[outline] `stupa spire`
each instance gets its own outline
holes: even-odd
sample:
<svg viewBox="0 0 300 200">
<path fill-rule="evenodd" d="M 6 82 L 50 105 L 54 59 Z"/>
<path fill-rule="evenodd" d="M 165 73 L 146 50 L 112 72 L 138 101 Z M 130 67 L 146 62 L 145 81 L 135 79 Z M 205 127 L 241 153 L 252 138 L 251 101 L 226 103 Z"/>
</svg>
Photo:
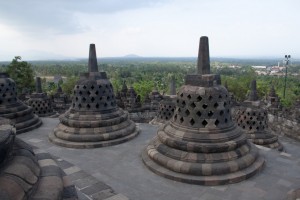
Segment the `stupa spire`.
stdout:
<svg viewBox="0 0 300 200">
<path fill-rule="evenodd" d="M 40 77 L 36 77 L 36 93 L 42 93 L 41 79 Z"/>
<path fill-rule="evenodd" d="M 98 72 L 98 66 L 97 62 L 96 49 L 95 44 L 90 44 L 89 53 L 88 68 L 89 72 Z"/>
<path fill-rule="evenodd" d="M 197 71 L 197 73 L 202 75 L 205 74 L 210 74 L 210 63 L 209 50 L 209 46 L 208 37 L 206 36 L 202 36 L 200 39 L 199 49 L 198 54 Z"/>
<path fill-rule="evenodd" d="M 250 101 L 257 101 L 258 99 L 257 91 L 256 87 L 257 89 L 256 84 L 256 80 L 252 80 L 251 85 L 251 89 L 248 99 Z"/>
</svg>

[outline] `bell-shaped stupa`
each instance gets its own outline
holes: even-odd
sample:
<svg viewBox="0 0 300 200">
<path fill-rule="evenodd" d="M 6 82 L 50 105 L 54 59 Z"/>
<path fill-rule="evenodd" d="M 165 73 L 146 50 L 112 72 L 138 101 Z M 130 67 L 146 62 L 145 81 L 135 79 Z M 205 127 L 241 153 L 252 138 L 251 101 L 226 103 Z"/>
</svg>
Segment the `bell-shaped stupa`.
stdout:
<svg viewBox="0 0 300 200">
<path fill-rule="evenodd" d="M 60 123 L 49 136 L 50 141 L 58 145 L 73 148 L 94 148 L 118 144 L 129 140 L 135 137 L 139 132 L 138 128 L 135 123 L 130 120 L 128 116 L 128 112 L 124 111 L 117 106 L 112 84 L 107 77 L 105 72 L 98 72 L 98 69 L 95 45 L 90 45 L 88 72 L 81 75 L 80 79 L 74 87 L 72 103 L 70 109 L 60 116 Z"/>
<path fill-rule="evenodd" d="M 15 128 L 11 125 L 11 121 L 0 117 L 0 200 L 7 200 L 44 199 L 50 199 L 73 200 L 77 199 L 77 194 L 74 185 L 71 185 L 66 175 L 49 154 L 33 148 L 15 136 Z"/>
<path fill-rule="evenodd" d="M 173 117 L 170 122 L 160 127 L 157 133 L 157 136 L 152 139 L 149 144 L 142 153 L 142 158 L 146 166 L 155 173 L 164 177 L 174 180 L 193 184 L 210 185 L 219 185 L 238 182 L 242 181 L 256 174 L 263 166 L 264 160 L 260 155 L 258 149 L 248 141 L 246 136 L 242 131 L 232 120 L 230 110 L 230 99 L 227 90 L 221 84 L 220 75 L 210 74 L 210 64 L 208 38 L 201 36 L 198 59 L 198 73 L 194 75 L 187 75 L 185 83 L 179 90 L 177 94 L 176 109 Z"/>
<path fill-rule="evenodd" d="M 21 133 L 26 132 L 39 127 L 42 123 L 38 116 L 33 113 L 33 109 L 22 102 L 17 98 L 17 88 L 15 81 L 10 78 L 9 77 L 7 73 L 0 73 L 0 117 L 3 117 L 11 120 L 15 125 L 17 134 Z"/>
<path fill-rule="evenodd" d="M 30 95 L 30 97 L 27 102 L 27 104 L 33 108 L 33 112 L 40 117 L 53 117 L 57 116 L 57 114 L 53 109 L 51 100 L 47 95 L 47 93 L 44 93 L 42 90 L 41 79 L 40 77 L 36 77 L 36 91 Z"/>
<path fill-rule="evenodd" d="M 263 106 L 261 101 L 259 101 L 256 88 L 256 80 L 251 81 L 251 91 L 248 97 L 248 100 L 244 101 L 240 107 L 237 107 L 236 116 L 236 122 L 246 133 L 249 139 L 255 144 L 264 146 L 270 148 L 275 148 L 282 152 L 283 147 L 278 140 L 278 136 L 271 134 L 271 132 L 268 128 L 268 112 Z"/>
</svg>

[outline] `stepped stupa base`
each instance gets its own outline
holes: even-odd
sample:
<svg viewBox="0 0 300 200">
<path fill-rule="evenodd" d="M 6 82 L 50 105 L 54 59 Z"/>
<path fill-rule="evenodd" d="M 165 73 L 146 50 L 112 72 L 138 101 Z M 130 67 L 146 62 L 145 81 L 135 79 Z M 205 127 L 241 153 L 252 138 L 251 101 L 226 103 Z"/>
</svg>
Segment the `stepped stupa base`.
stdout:
<svg viewBox="0 0 300 200">
<path fill-rule="evenodd" d="M 282 144 L 278 141 L 278 137 L 276 135 L 268 134 L 248 134 L 248 139 L 253 143 L 257 145 L 258 145 L 273 149 L 277 149 L 279 151 L 284 151 L 284 148 Z"/>
<path fill-rule="evenodd" d="M 130 140 L 137 136 L 139 133 L 139 129 L 137 125 L 136 126 L 134 132 L 125 135 L 125 136 L 114 139 L 99 141 L 84 141 L 85 136 L 84 135 L 80 136 L 82 139 L 81 141 L 75 141 L 65 140 L 57 137 L 55 134 L 57 134 L 56 130 L 53 132 L 49 134 L 49 140 L 53 143 L 57 145 L 69 148 L 77 148 L 81 149 L 90 148 L 97 148 L 110 146 L 120 144 L 122 143 Z M 72 137 L 71 134 L 70 137 Z"/>
<path fill-rule="evenodd" d="M 191 175 L 187 174 L 183 174 L 182 172 L 191 169 L 183 169 L 187 166 L 185 162 L 179 161 L 165 156 L 161 154 L 154 148 L 149 148 L 152 142 L 150 142 L 149 146 L 145 148 L 142 152 L 141 156 L 144 163 L 150 170 L 156 174 L 169 179 L 176 181 L 192 184 L 202 185 L 209 186 L 213 186 L 229 184 L 240 182 L 249 178 L 260 172 L 263 169 L 265 160 L 262 156 L 258 156 L 258 158 L 251 165 L 246 168 L 233 173 L 217 175 L 201 176 Z M 149 155 L 153 156 L 165 164 L 165 167 L 158 164 L 149 157 Z M 177 168 L 178 172 L 172 171 L 166 168 L 166 166 L 172 166 Z M 226 162 L 228 163 L 223 163 L 228 165 L 232 164 L 232 168 L 237 167 L 231 162 Z M 203 164 L 203 166 L 209 166 L 209 164 Z"/>
<path fill-rule="evenodd" d="M 37 128 L 41 126 L 42 125 L 42 121 L 36 116 L 34 118 L 28 121 L 24 122 L 23 122 L 16 124 L 16 128 L 17 128 L 16 134 L 19 134 L 27 132 Z"/>
</svg>

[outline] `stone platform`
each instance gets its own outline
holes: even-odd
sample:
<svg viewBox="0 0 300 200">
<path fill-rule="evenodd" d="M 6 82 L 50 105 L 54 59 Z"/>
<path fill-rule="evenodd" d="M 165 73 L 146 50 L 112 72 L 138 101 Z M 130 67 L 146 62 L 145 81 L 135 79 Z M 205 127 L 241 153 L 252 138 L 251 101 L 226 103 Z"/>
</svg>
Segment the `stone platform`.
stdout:
<svg viewBox="0 0 300 200">
<path fill-rule="evenodd" d="M 285 147 L 286 153 L 281 153 L 276 150 L 260 147 L 260 153 L 265 159 L 266 163 L 263 171 L 256 175 L 242 182 L 223 186 L 206 186 L 192 185 L 174 181 L 158 176 L 149 170 L 143 163 L 141 157 L 141 153 L 144 148 L 156 134 L 158 128 L 148 124 L 139 124 L 141 131 L 140 136 L 132 140 L 122 144 L 98 149 L 75 149 L 60 147 L 56 146 L 48 141 L 48 135 L 59 122 L 59 119 L 47 118 L 43 118 L 43 125 L 37 129 L 17 136 L 26 142 L 35 146 L 58 157 L 65 167 L 62 167 L 69 176 L 77 178 L 74 182 L 77 189 L 80 199 L 91 199 L 124 200 L 128 199 L 137 200 L 151 200 L 155 199 L 164 200 L 179 200 L 183 199 L 196 200 L 200 199 L 211 200 L 227 200 L 236 199 L 251 200 L 255 199 L 260 200 L 278 200 L 287 199 L 288 192 L 300 188 L 300 143 L 285 137 L 279 137 Z M 111 196 L 104 196 L 105 191 L 109 192 L 113 191 Z M 98 191 L 92 190 L 98 187 Z M 94 195 L 98 193 L 99 197 Z M 88 191 L 89 194 L 83 193 Z M 65 164 L 72 163 L 73 165 Z"/>
</svg>

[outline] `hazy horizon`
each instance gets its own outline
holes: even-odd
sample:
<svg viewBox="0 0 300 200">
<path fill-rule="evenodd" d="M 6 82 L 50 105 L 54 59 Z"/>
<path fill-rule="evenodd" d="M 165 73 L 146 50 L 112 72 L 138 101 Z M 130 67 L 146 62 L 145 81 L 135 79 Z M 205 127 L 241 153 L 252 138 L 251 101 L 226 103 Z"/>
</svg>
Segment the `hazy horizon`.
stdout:
<svg viewBox="0 0 300 200">
<path fill-rule="evenodd" d="M 216 0 L 212 1 L 196 0 L 185 1 L 181 0 L 116 0 L 112 1 L 100 0 L 93 0 L 85 1 L 75 0 L 71 1 L 63 0 L 44 1 L 32 0 L 23 1 L 19 0 L 0 1 L 0 61 L 10 61 L 16 56 L 20 56 L 25 60 L 58 60 L 82 58 L 87 58 L 90 43 L 96 44 L 98 58 L 107 57 L 122 57 L 130 54 L 134 54 L 144 57 L 197 57 L 200 36 L 208 36 L 210 45 L 210 56 L 226 58 L 274 58 L 283 59 L 285 54 L 290 54 L 294 60 L 300 58 L 300 48 L 297 41 L 300 41 L 299 18 L 300 14 L 297 10 L 300 6 L 300 2 L 296 0 Z"/>
</svg>

